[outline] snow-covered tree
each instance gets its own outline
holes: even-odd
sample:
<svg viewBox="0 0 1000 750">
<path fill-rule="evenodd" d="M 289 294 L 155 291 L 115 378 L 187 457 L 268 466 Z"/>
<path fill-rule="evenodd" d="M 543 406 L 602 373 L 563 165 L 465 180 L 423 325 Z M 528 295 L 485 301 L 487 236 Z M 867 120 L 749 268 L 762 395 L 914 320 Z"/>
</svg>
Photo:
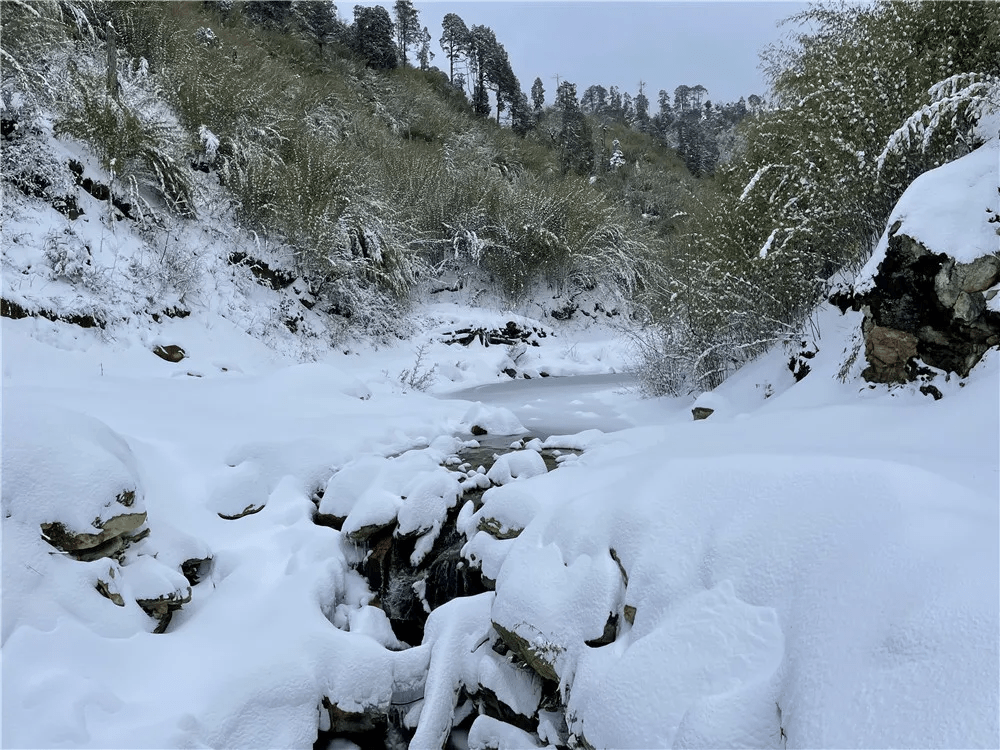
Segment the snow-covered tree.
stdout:
<svg viewBox="0 0 1000 750">
<path fill-rule="evenodd" d="M 540 77 L 536 77 L 531 88 L 531 98 L 532 106 L 535 112 L 540 112 L 544 106 L 545 94 L 543 83 Z"/>
</svg>

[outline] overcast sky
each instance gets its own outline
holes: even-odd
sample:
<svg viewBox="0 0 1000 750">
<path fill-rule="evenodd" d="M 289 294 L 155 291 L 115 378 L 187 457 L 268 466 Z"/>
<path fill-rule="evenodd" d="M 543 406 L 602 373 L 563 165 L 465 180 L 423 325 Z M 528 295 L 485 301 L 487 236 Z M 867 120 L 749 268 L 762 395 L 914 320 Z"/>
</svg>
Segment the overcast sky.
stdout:
<svg viewBox="0 0 1000 750">
<path fill-rule="evenodd" d="M 538 2 L 475 0 L 460 2 L 414 2 L 420 14 L 420 23 L 430 31 L 436 56 L 432 64 L 447 72 L 448 62 L 438 44 L 443 16 L 450 11 L 460 16 L 469 27 L 476 24 L 489 26 L 506 49 L 523 90 L 528 94 L 536 76 L 542 78 L 547 104 L 553 102 L 557 75 L 576 84 L 579 96 L 590 84 L 615 85 L 635 96 L 642 79 L 654 113 L 659 89 L 671 92 L 679 85 L 703 85 L 709 90 L 708 98 L 717 102 L 733 101 L 753 93 L 766 97 L 767 87 L 759 67 L 758 51 L 785 36 L 792 26 L 778 27 L 776 22 L 806 8 L 805 2 L 585 2 L 561 0 Z M 354 3 L 336 2 L 340 15 L 349 23 L 353 21 Z M 392 12 L 393 0 L 379 2 Z"/>
</svg>

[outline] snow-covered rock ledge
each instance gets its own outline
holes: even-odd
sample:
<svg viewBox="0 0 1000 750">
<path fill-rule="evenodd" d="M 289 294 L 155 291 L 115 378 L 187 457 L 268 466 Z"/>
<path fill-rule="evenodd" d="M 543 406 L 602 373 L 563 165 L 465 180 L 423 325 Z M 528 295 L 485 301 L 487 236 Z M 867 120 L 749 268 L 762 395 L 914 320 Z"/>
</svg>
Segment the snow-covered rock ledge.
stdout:
<svg viewBox="0 0 1000 750">
<path fill-rule="evenodd" d="M 1000 207 L 998 184 L 1000 142 L 994 139 L 965 157 L 922 175 L 907 189 L 895 208 L 875 252 L 848 293 L 836 295 L 832 301 L 844 308 L 864 311 L 863 333 L 868 366 L 862 374 L 870 382 L 892 383 L 913 381 L 921 372 L 920 362 L 926 375 L 938 369 L 965 377 L 989 349 L 1000 345 Z M 939 389 L 928 385 L 927 392 L 940 398 Z"/>
</svg>

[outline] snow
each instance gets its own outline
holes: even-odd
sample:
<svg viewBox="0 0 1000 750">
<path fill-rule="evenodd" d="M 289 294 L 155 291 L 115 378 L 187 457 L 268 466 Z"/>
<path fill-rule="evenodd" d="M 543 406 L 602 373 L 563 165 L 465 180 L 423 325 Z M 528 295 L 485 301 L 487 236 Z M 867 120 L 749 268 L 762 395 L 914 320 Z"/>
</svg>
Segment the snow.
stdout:
<svg viewBox="0 0 1000 750">
<path fill-rule="evenodd" d="M 857 292 L 869 291 L 888 248 L 889 230 L 898 222 L 902 222 L 896 232 L 915 239 L 933 252 L 947 254 L 960 263 L 968 263 L 984 255 L 1000 252 L 1000 239 L 997 234 L 997 225 L 988 221 L 1000 211 L 1000 197 L 998 193 L 998 171 L 1000 167 L 1000 141 L 995 137 L 970 154 L 921 175 L 908 187 L 890 215 L 886 232 L 882 235 L 872 257 L 862 269 L 855 283 Z"/>
<path fill-rule="evenodd" d="M 845 362 L 856 345 L 861 316 L 825 305 L 815 312 L 818 352 L 805 379 L 796 384 L 780 346 L 700 398 L 641 400 L 621 373 L 630 351 L 618 330 L 590 320 L 555 326 L 526 351 L 528 370 L 576 376 L 509 380 L 507 346 L 443 344 L 443 333 L 465 327 L 542 326 L 540 315 L 438 301 L 416 306 L 412 338 L 387 345 L 288 331 L 279 313 L 287 298 L 220 260 L 239 244 L 221 219 L 198 247 L 207 273 L 185 301 L 190 317 L 153 319 L 132 309 L 154 291 L 147 276 L 127 272 L 150 252 L 126 223 L 106 223 L 96 202 L 73 227 L 117 276 L 104 291 L 52 276 L 43 238 L 67 222 L 42 204 L 14 196 L 5 205 L 3 298 L 55 311 L 108 311 L 105 330 L 40 319 L 3 320 L 3 746 L 311 748 L 324 721 L 323 699 L 346 712 L 405 710 L 413 747 L 440 747 L 473 705 L 459 696 L 487 689 L 515 713 L 540 717 L 534 735 L 486 715 L 475 718 L 467 736 L 470 748 L 567 745 L 563 728 L 595 747 L 997 747 L 1000 674 L 1000 512 L 1000 355 L 992 349 L 966 380 L 938 378 L 939 402 L 910 387 L 867 386 Z M 403 644 L 353 564 L 367 553 L 363 532 L 393 523 L 417 540 L 412 562 L 419 563 L 458 505 L 458 528 L 468 537 L 462 554 L 496 584 L 496 590 L 447 602 L 430 613 L 422 644 Z M 896 211 L 907 233 L 962 260 L 996 249 L 982 210 L 996 200 L 995 143 L 915 183 Z M 83 532 L 123 511 L 145 512 L 149 534 L 117 560 L 77 561 L 44 542 L 39 524 L 56 520 Z M 565 710 L 541 710 L 540 678 L 493 650 L 500 637 L 493 623 L 524 638 L 557 676 Z M 521 444 L 483 474 L 454 472 L 475 424 L 487 430 L 486 446 Z M 395 375 L 413 366 L 414 348 L 423 345 L 441 376 L 429 394 L 405 386 Z M 136 600 L 191 595 L 161 635 Z M 150 352 L 156 344 L 181 344 L 188 358 L 169 364 Z M 547 472 L 539 449 L 583 451 Z M 202 580 L 189 585 L 181 564 L 204 559 Z M 490 484 L 479 509 L 461 491 Z M 344 520 L 340 531 L 313 522 L 317 512 Z M 695 404 L 718 409 L 704 422 L 690 419 Z M 131 509 L 114 500 L 125 489 L 135 489 Z M 99 581 L 124 601 L 121 607 L 97 591 Z M 968 186 L 988 202 L 953 198 Z M 186 238 L 211 231 L 192 224 Z M 612 643 L 596 644 L 611 624 Z"/>
</svg>

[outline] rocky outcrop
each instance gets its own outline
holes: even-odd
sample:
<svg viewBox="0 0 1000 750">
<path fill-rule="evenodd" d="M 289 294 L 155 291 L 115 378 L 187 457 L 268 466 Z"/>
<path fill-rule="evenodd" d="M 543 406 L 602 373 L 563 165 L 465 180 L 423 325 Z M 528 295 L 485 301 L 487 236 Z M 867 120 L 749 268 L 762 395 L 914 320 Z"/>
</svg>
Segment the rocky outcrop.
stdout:
<svg viewBox="0 0 1000 750">
<path fill-rule="evenodd" d="M 936 253 L 902 232 L 898 222 L 890 231 L 886 253 L 869 288 L 862 292 L 836 295 L 830 299 L 845 311 L 848 307 L 864 312 L 863 331 L 867 367 L 861 375 L 871 383 L 903 383 L 915 380 L 919 372 L 918 360 L 927 366 L 965 377 L 989 349 L 1000 345 L 1000 314 L 988 308 L 987 302 L 997 294 L 993 287 L 1000 283 L 1000 253 L 985 255 L 963 264 L 943 253 Z"/>
</svg>

